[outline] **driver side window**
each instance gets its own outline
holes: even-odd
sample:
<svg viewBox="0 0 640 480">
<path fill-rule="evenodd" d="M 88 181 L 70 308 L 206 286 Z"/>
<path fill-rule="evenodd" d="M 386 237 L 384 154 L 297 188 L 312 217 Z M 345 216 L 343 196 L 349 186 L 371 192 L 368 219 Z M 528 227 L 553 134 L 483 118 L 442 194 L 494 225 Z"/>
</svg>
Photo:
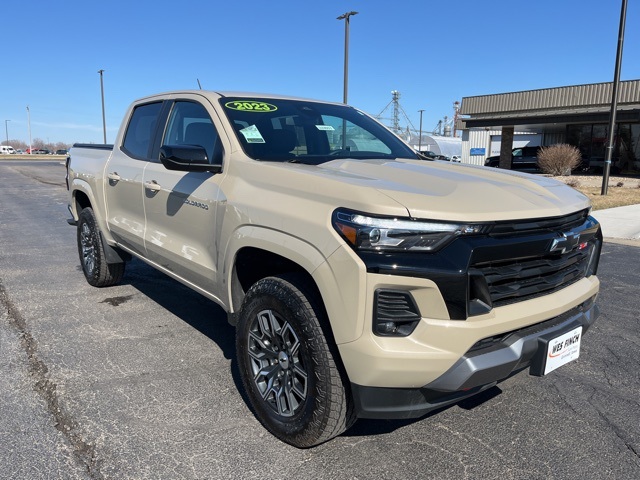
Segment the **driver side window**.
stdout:
<svg viewBox="0 0 640 480">
<path fill-rule="evenodd" d="M 173 106 L 169 118 L 168 126 L 162 144 L 165 145 L 188 145 L 199 146 L 205 149 L 208 158 L 210 163 L 214 157 L 214 152 L 221 147 L 219 136 L 211 119 L 205 108 L 199 103 L 188 101 L 176 101 Z"/>
</svg>

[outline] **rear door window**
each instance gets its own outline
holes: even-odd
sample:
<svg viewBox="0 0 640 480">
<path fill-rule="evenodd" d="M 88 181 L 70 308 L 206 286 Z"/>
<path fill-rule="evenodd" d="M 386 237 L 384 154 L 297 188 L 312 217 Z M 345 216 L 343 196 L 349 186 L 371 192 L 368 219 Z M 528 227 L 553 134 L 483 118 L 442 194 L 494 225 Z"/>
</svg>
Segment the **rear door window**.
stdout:
<svg viewBox="0 0 640 480">
<path fill-rule="evenodd" d="M 146 104 L 135 107 L 125 134 L 122 149 L 131 157 L 145 160 L 150 158 L 150 152 L 153 139 L 162 107 L 162 102 L 157 102 Z"/>
</svg>

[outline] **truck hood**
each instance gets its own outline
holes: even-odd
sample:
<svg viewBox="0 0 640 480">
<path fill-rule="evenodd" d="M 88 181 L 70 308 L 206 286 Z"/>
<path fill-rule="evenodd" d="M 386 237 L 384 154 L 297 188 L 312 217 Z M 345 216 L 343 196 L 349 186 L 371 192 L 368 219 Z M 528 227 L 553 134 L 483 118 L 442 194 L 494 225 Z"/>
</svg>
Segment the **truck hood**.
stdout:
<svg viewBox="0 0 640 480">
<path fill-rule="evenodd" d="M 403 206 L 413 218 L 459 221 L 494 221 L 527 218 L 539 218 L 561 216 L 589 207 L 590 203 L 587 197 L 563 183 L 544 176 L 448 162 L 403 160 L 353 160 L 345 159 L 325 163 L 316 168 L 316 173 L 349 183 L 355 188 L 359 186 L 373 188 Z"/>
</svg>

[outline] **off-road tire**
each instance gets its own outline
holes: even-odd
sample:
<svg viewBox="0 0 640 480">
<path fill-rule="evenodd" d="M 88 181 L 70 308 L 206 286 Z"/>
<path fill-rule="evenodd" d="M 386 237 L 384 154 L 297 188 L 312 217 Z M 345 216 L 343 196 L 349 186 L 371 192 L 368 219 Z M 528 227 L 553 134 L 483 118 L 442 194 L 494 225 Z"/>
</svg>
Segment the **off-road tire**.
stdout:
<svg viewBox="0 0 640 480">
<path fill-rule="evenodd" d="M 87 207 L 80 212 L 77 227 L 77 242 L 80 261 L 87 282 L 91 285 L 97 287 L 105 287 L 114 285 L 120 282 L 124 274 L 125 268 L 125 263 L 107 263 L 99 229 L 92 208 Z"/>
<path fill-rule="evenodd" d="M 255 283 L 246 294 L 239 316 L 236 337 L 236 354 L 241 379 L 252 409 L 263 426 L 279 439 L 298 448 L 312 447 L 329 440 L 347 430 L 356 420 L 350 396 L 341 370 L 338 366 L 337 351 L 330 336 L 322 329 L 327 327 L 326 316 L 314 291 L 301 275 L 283 275 L 265 278 Z"/>
</svg>

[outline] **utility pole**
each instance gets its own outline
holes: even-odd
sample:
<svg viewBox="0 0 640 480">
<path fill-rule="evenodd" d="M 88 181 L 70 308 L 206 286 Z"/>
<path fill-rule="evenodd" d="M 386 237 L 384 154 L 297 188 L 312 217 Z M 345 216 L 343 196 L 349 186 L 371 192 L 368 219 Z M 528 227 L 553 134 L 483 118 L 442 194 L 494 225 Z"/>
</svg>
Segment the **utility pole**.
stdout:
<svg viewBox="0 0 640 480">
<path fill-rule="evenodd" d="M 603 171 L 603 177 L 601 191 L 601 195 L 607 195 L 608 189 L 608 184 L 615 137 L 615 125 L 617 109 L 617 94 L 620 81 L 620 75 L 622 54 L 623 50 L 624 34 L 626 19 L 626 14 L 627 0 L 622 0 L 617 51 L 616 58 L 614 77 L 612 88 L 612 96 L 608 134 L 608 143 L 606 149 L 606 153 Z"/>
<path fill-rule="evenodd" d="M 31 134 L 30 117 L 30 109 L 28 105 L 27 104 L 26 111 L 27 109 L 28 119 L 28 125 L 29 145 L 29 154 L 32 154 L 32 138 Z"/>
<path fill-rule="evenodd" d="M 5 120 L 6 139 L 6 144 L 8 147 L 9 143 L 8 128 L 8 122 L 12 120 Z"/>
<path fill-rule="evenodd" d="M 343 103 L 347 105 L 348 91 L 348 62 L 349 40 L 349 30 L 350 16 L 357 14 L 359 12 L 350 11 L 336 18 L 339 20 L 345 20 L 345 34 L 344 57 L 344 67 L 343 90 Z M 347 150 L 347 131 L 346 120 L 343 119 L 342 124 L 342 149 Z"/>
<path fill-rule="evenodd" d="M 422 110 L 419 110 L 420 116 L 419 135 L 419 146 L 418 151 L 421 151 L 422 132 L 422 127 L 423 115 L 424 109 L 420 109 Z"/>
<path fill-rule="evenodd" d="M 101 68 L 98 72 L 100 76 L 101 93 L 102 105 L 102 109 L 103 131 L 103 136 L 104 142 L 102 143 L 107 144 L 106 131 L 105 107 L 104 98 L 103 75 L 104 70 Z"/>
</svg>

